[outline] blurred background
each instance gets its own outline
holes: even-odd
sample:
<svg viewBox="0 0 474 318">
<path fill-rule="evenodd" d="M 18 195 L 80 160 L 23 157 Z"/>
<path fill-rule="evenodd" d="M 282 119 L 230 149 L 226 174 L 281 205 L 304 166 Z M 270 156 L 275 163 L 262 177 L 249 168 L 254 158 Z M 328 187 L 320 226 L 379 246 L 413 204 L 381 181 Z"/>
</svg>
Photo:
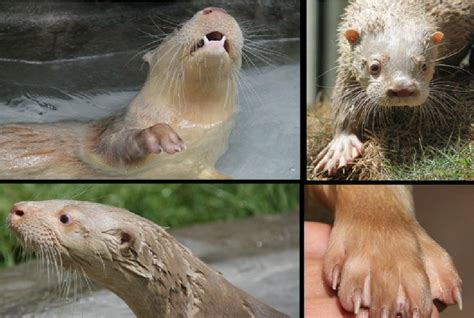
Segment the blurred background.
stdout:
<svg viewBox="0 0 474 318">
<path fill-rule="evenodd" d="M 347 0 L 325 0 L 321 1 L 307 1 L 307 85 L 307 95 L 306 97 L 307 105 L 312 105 L 315 103 L 317 94 L 323 90 L 327 93 L 330 88 L 334 85 L 335 77 L 337 54 L 336 39 L 337 41 L 337 26 L 340 20 L 340 16 L 348 2 Z"/>
<path fill-rule="evenodd" d="M 217 163 L 217 169 L 235 178 L 299 179 L 300 75 L 299 65 L 300 53 L 300 0 L 268 0 L 264 1 L 242 0 L 189 0 L 185 1 L 157 1 L 137 2 L 115 1 L 34 1 L 0 2 L 0 109 L 0 122 L 50 122 L 62 120 L 93 120 L 111 115 L 126 107 L 144 83 L 148 67 L 142 62 L 142 56 L 159 45 L 159 38 L 175 30 L 176 26 L 186 21 L 198 11 L 209 6 L 222 7 L 238 21 L 246 39 L 244 52 L 246 56 L 241 74 L 239 93 L 239 105 L 229 149 Z"/>
<path fill-rule="evenodd" d="M 16 240 L 6 227 L 5 220 L 13 203 L 28 200 L 69 199 L 97 202 L 123 208 L 143 216 L 165 228 L 176 238 L 206 263 L 222 272 L 229 281 L 265 302 L 294 317 L 299 317 L 299 184 L 71 184 L 0 184 L 0 317 L 134 317 L 127 306 L 115 295 L 94 285 L 90 287 L 83 281 L 68 277 L 71 288 L 65 291 L 64 287 L 65 281 L 61 281 L 54 275 L 47 275 L 48 271 L 30 256 L 25 258 Z"/>
<path fill-rule="evenodd" d="M 431 237 L 450 254 L 463 281 L 463 311 L 459 311 L 458 306 L 450 306 L 442 313 L 440 317 L 459 318 L 471 317 L 474 310 L 474 255 L 473 251 L 474 241 L 474 210 L 474 185 L 414 185 L 413 191 L 416 215 L 418 221 Z M 305 221 L 314 221 L 328 223 L 332 222 L 333 215 L 315 206 L 305 205 Z"/>
</svg>

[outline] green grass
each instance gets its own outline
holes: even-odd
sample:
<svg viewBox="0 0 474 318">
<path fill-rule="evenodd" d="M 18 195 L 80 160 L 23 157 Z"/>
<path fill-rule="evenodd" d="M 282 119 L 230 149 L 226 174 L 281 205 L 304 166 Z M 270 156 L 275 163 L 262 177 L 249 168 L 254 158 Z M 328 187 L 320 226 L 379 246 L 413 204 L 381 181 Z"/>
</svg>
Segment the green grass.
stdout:
<svg viewBox="0 0 474 318">
<path fill-rule="evenodd" d="M 70 184 L 5 184 L 0 186 L 0 266 L 11 266 L 20 260 L 17 249 L 15 252 L 16 241 L 6 227 L 4 221 L 13 203 L 20 201 L 56 199 L 70 199 L 96 202 L 124 208 L 141 215 L 165 227 L 174 228 L 197 223 L 204 223 L 218 220 L 240 218 L 259 214 L 286 212 L 296 208 L 299 203 L 299 184 L 242 184 L 238 185 L 230 184 L 164 184 L 160 185 L 150 184 L 103 184 L 92 185 Z"/>
<path fill-rule="evenodd" d="M 409 164 L 401 165 L 392 165 L 386 162 L 384 167 L 389 174 L 391 179 L 398 180 L 471 180 L 474 176 L 473 154 L 469 144 L 459 145 L 460 144 L 444 149 L 439 149 L 428 147 L 424 149 L 421 158 Z"/>
</svg>

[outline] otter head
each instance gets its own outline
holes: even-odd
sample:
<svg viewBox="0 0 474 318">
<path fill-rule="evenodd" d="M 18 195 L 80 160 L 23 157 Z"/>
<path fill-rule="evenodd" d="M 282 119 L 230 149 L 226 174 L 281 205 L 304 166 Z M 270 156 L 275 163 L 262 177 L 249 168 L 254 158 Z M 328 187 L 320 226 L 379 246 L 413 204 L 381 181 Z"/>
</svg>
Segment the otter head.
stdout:
<svg viewBox="0 0 474 318">
<path fill-rule="evenodd" d="M 157 49 L 144 55 L 144 60 L 150 64 L 152 71 L 156 69 L 161 70 L 183 70 L 186 76 L 210 76 L 214 75 L 221 76 L 230 73 L 231 71 L 240 69 L 243 44 L 243 36 L 239 26 L 235 19 L 223 9 L 219 8 L 209 7 L 198 12 L 189 20 L 176 29 L 173 33 L 169 35 Z"/>
<path fill-rule="evenodd" d="M 48 201 L 17 202 L 12 208 L 7 220 L 7 224 L 26 247 L 49 260 L 61 264 L 68 269 L 79 270 L 97 281 L 106 285 L 107 276 L 114 272 L 114 263 L 118 263 L 129 257 L 135 243 L 135 235 L 138 231 L 136 223 L 124 221 L 131 212 L 95 203 L 64 200 L 50 200 Z"/>
<path fill-rule="evenodd" d="M 370 101 L 377 105 L 384 106 L 419 106 L 425 103 L 429 95 L 429 86 L 434 73 L 437 56 L 437 46 L 443 41 L 443 33 L 431 31 L 420 31 L 421 26 L 413 24 L 408 20 L 401 24 L 396 23 L 392 26 L 380 23 L 368 30 L 359 30 L 355 28 L 349 28 L 344 31 L 344 36 L 351 48 L 352 65 L 354 75 L 366 92 Z"/>
</svg>

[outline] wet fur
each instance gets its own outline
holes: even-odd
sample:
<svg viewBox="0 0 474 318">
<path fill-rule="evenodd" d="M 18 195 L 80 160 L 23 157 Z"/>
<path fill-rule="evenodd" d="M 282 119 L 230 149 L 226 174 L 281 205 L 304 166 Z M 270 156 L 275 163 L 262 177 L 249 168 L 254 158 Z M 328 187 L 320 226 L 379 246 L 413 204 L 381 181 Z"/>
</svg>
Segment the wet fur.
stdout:
<svg viewBox="0 0 474 318">
<path fill-rule="evenodd" d="M 440 63 L 453 63 L 457 65 L 467 52 L 474 28 L 474 7 L 469 0 L 458 1 L 454 0 L 440 2 L 435 0 L 419 1 L 406 0 L 400 1 L 353 0 L 347 8 L 338 29 L 339 36 L 338 41 L 339 56 L 336 82 L 332 96 L 332 105 L 335 116 L 335 136 L 332 142 L 316 156 L 314 173 L 327 172 L 330 176 L 340 168 L 352 165 L 357 157 L 363 154 L 364 149 L 360 141 L 350 141 L 346 136 L 352 136 L 363 140 L 366 136 L 367 130 L 374 132 L 377 128 L 393 124 L 393 119 L 397 120 L 397 112 L 410 112 L 412 116 L 420 119 L 411 122 L 420 129 L 443 126 L 452 121 L 452 117 L 462 116 L 458 110 L 466 108 L 459 99 L 450 93 L 451 86 L 437 79 L 432 80 L 435 69 Z M 391 87 L 393 78 L 399 69 L 410 70 L 411 79 L 417 83 L 419 94 L 428 98 L 422 104 L 409 106 L 391 106 L 385 95 L 387 88 Z M 398 46 L 387 54 L 388 62 L 382 65 L 382 73 L 375 79 L 371 78 L 367 73 L 363 58 L 367 59 L 374 51 L 383 52 L 385 48 L 398 42 Z M 406 55 L 421 56 L 426 59 L 428 67 L 426 74 L 420 74 L 407 67 Z M 344 34 L 348 28 L 354 28 L 359 32 L 360 38 L 356 44 L 350 44 Z M 445 38 L 443 43 L 435 45 L 428 41 L 429 35 L 436 31 L 443 31 Z"/>
<path fill-rule="evenodd" d="M 20 202 L 15 205 L 7 221 L 9 226 L 27 248 L 43 255 L 57 273 L 59 266 L 83 274 L 92 280 L 111 290 L 124 300 L 139 318 L 158 317 L 288 317 L 277 311 L 229 283 L 220 273 L 206 265 L 159 226 L 126 210 L 99 204 L 87 202 L 59 200 L 50 201 Z M 71 220 L 70 224 L 63 224 L 58 221 L 61 215 L 67 215 Z M 15 214 L 15 210 L 21 210 L 24 214 L 20 218 Z"/>
<path fill-rule="evenodd" d="M 146 54 L 144 58 L 150 66 L 146 83 L 123 114 L 93 123 L 65 122 L 50 124 L 12 124 L 0 125 L 0 177 L 7 178 L 163 178 L 224 178 L 214 169 L 215 162 L 225 151 L 232 126 L 237 90 L 237 77 L 241 66 L 243 39 L 239 26 L 233 17 L 216 8 L 211 15 L 204 15 L 201 10 L 178 30 L 166 37 L 158 48 Z M 211 59 L 199 52 L 190 53 L 194 46 L 207 32 L 220 31 L 229 41 L 229 54 Z"/>
</svg>

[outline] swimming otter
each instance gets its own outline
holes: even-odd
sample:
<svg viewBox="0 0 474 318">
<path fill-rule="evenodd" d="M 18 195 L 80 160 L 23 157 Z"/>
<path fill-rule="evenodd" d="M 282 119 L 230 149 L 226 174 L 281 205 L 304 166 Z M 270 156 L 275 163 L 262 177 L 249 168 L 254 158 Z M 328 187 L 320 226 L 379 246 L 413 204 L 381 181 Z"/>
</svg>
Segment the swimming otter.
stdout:
<svg viewBox="0 0 474 318">
<path fill-rule="evenodd" d="M 455 0 L 439 1 L 431 0 L 419 1 L 403 0 L 399 1 L 383 0 L 353 0 L 347 8 L 339 26 L 338 46 L 340 55 L 338 62 L 337 77 L 332 96 L 332 104 L 335 116 L 335 135 L 329 145 L 320 152 L 315 161 L 316 165 L 314 173 L 326 172 L 331 175 L 341 168 L 352 165 L 355 159 L 363 154 L 363 146 L 360 139 L 366 128 L 384 124 L 385 116 L 391 111 L 417 107 L 426 116 L 428 121 L 443 122 L 443 118 L 435 118 L 444 114 L 435 107 L 446 109 L 445 113 L 454 113 L 450 109 L 454 99 L 446 95 L 446 87 L 438 89 L 432 81 L 436 67 L 441 59 L 457 64 L 469 49 L 469 41 L 472 37 L 474 26 L 474 7 L 471 0 Z"/>
<path fill-rule="evenodd" d="M 237 90 L 237 78 L 241 65 L 243 42 L 242 33 L 235 19 L 220 8 L 206 8 L 198 13 L 167 37 L 159 47 L 145 55 L 144 59 L 149 65 L 147 80 L 139 93 L 130 104 L 124 113 L 111 118 L 90 123 L 78 122 L 63 122 L 48 124 L 10 124 L 0 125 L 0 178 L 108 178 L 112 177 L 155 178 L 219 178 L 223 176 L 215 171 L 214 164 L 226 149 L 231 128 Z"/>
<path fill-rule="evenodd" d="M 217 272 L 192 255 L 190 251 L 179 243 L 161 227 L 145 219 L 126 210 L 96 203 L 65 200 L 19 202 L 13 206 L 6 223 L 25 245 L 40 254 L 46 255 L 55 266 L 59 265 L 71 270 L 77 270 L 115 293 L 124 300 L 138 317 L 288 317 L 232 285 Z"/>
</svg>

